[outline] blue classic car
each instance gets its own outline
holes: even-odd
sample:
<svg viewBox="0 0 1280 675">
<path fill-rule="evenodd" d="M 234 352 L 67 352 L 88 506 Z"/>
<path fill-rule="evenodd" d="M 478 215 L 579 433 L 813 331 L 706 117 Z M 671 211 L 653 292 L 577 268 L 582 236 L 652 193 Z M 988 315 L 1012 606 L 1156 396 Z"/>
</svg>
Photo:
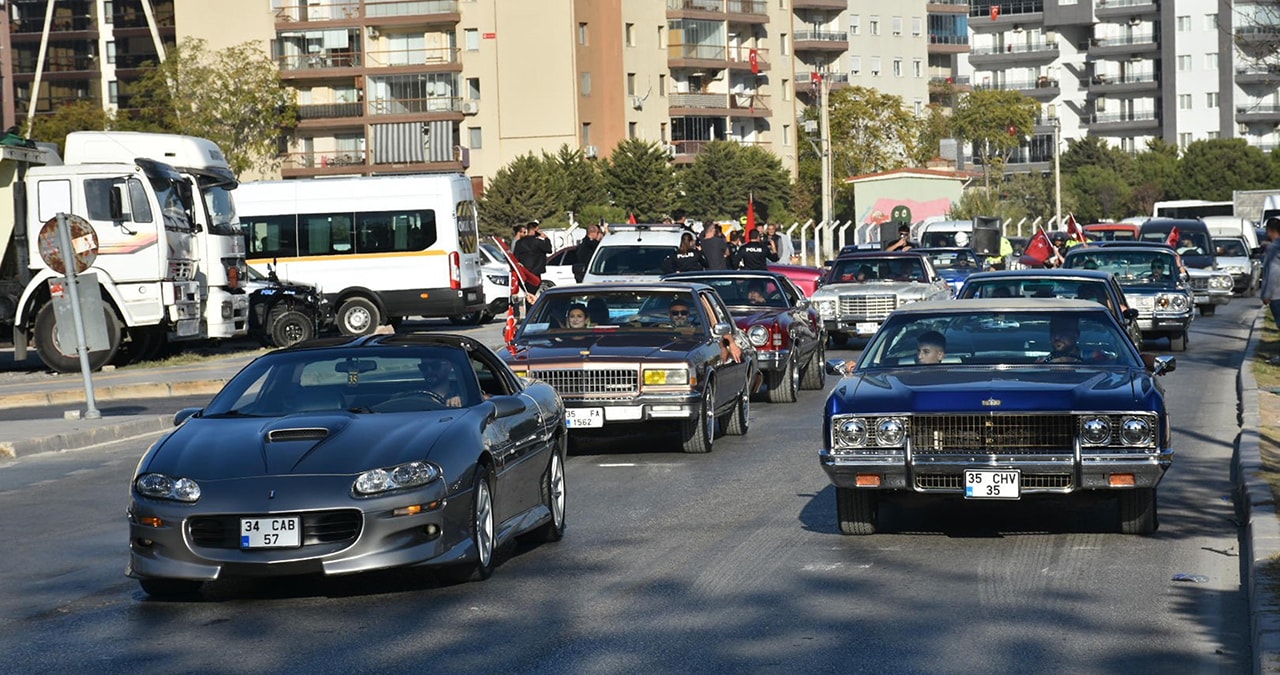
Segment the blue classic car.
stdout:
<svg viewBox="0 0 1280 675">
<path fill-rule="evenodd" d="M 878 502 L 886 492 L 947 494 L 982 500 L 1016 500 L 1025 496 L 1111 490 L 1118 495 L 1121 532 L 1147 535 L 1156 529 L 1156 488 L 1172 460 L 1170 427 L 1162 389 L 1153 377 L 1175 369 L 1173 356 L 1142 356 L 1109 310 L 1095 302 L 1073 299 L 1003 299 L 916 303 L 893 313 L 871 340 L 851 373 L 845 363 L 829 362 L 831 371 L 847 374 L 829 396 L 824 409 L 824 442 L 819 461 L 836 488 L 839 526 L 845 534 L 873 534 L 878 529 Z"/>
<path fill-rule="evenodd" d="M 936 271 L 947 283 L 951 287 L 953 294 L 957 293 L 966 280 L 971 274 L 982 271 L 984 265 L 972 248 L 958 247 L 927 247 L 911 249 L 914 252 L 924 254 L 931 260 Z"/>
</svg>

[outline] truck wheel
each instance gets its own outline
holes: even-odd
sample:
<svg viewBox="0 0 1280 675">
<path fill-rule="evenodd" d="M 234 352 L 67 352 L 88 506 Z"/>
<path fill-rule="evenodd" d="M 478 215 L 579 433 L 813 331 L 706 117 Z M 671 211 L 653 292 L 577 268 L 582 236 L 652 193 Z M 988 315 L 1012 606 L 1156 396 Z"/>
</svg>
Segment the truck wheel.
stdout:
<svg viewBox="0 0 1280 675">
<path fill-rule="evenodd" d="M 310 316 L 299 310 L 290 308 L 278 307 L 272 311 L 268 321 L 270 328 L 270 336 L 273 343 L 278 347 L 288 347 L 315 337 L 314 323 Z"/>
<path fill-rule="evenodd" d="M 1171 351 L 1186 351 L 1187 335 L 1185 331 L 1169 335 L 1170 347 Z"/>
<path fill-rule="evenodd" d="M 61 349 L 57 339 L 56 319 L 52 302 L 43 305 L 37 314 L 34 329 L 34 339 L 37 352 L 43 363 L 53 371 L 61 373 L 77 372 L 80 368 L 80 361 L 74 345 L 69 345 Z M 97 371 L 112 360 L 120 346 L 122 329 L 120 322 L 111 308 L 104 305 L 103 309 L 105 318 L 108 343 L 107 349 L 89 353 L 89 366 L 92 371 Z M 62 352 L 71 352 L 70 357 Z"/>
<path fill-rule="evenodd" d="M 873 491 L 837 487 L 836 491 L 837 513 L 840 529 L 843 534 L 850 535 L 868 535 L 876 533 L 878 524 L 878 496 Z"/>
<path fill-rule="evenodd" d="M 1141 488 L 1119 492 L 1119 504 L 1120 529 L 1123 534 L 1148 535 L 1155 533 L 1158 525 L 1156 517 L 1156 490 L 1152 488 Z"/>
<path fill-rule="evenodd" d="M 122 343 L 113 361 L 115 365 L 121 366 L 155 359 L 160 352 L 167 338 L 166 331 L 160 327 L 150 326 L 125 329 L 127 330 L 128 341 Z"/>
<path fill-rule="evenodd" d="M 353 297 L 344 301 L 338 310 L 337 321 L 340 332 L 347 336 L 360 336 L 372 334 L 380 324 L 380 315 L 373 303 L 363 297 Z"/>
</svg>

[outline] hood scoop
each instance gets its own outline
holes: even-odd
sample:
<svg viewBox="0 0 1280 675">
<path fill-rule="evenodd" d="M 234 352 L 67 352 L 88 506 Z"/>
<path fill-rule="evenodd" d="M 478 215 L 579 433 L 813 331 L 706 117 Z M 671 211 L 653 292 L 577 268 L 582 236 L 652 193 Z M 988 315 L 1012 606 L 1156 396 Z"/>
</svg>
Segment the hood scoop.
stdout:
<svg viewBox="0 0 1280 675">
<path fill-rule="evenodd" d="M 314 428 L 291 428 L 270 430 L 267 435 L 267 442 L 306 441 L 317 441 L 325 439 L 330 434 L 330 430 L 320 427 Z"/>
</svg>

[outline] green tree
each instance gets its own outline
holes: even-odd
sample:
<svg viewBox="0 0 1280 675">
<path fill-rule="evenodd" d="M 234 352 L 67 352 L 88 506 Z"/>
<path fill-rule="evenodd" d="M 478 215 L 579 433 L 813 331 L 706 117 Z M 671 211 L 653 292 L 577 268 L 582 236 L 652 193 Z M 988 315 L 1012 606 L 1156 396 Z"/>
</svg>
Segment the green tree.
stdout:
<svg viewBox="0 0 1280 675">
<path fill-rule="evenodd" d="M 1271 163 L 1259 148 L 1251 146 L 1243 139 L 1210 139 L 1195 141 L 1186 147 L 1178 166 L 1178 186 L 1176 198 L 1218 201 L 1232 199 L 1234 190 L 1262 189 L 1272 187 L 1273 174 Z"/>
<path fill-rule="evenodd" d="M 912 160 L 919 138 L 918 124 L 914 117 L 906 108 L 901 97 L 883 93 L 866 87 L 849 87 L 832 93 L 828 100 L 833 176 L 834 180 L 900 168 L 908 165 Z M 815 110 L 812 114 L 806 113 L 807 119 L 817 119 L 818 114 Z"/>
<path fill-rule="evenodd" d="M 1038 218 L 1049 220 L 1055 213 L 1055 204 L 1051 174 L 1019 172 L 1007 176 L 996 189 L 997 195 L 1004 206 L 998 214 L 1015 222 L 1024 220 L 1032 221 Z"/>
<path fill-rule="evenodd" d="M 232 169 L 237 174 L 253 168 L 266 172 L 278 162 L 277 149 L 283 130 L 296 124 L 296 107 L 293 93 L 282 82 L 278 68 L 258 42 L 251 41 L 210 53 L 205 40 L 188 38 L 169 51 L 163 63 L 146 71 L 130 89 L 130 105 L 137 109 L 130 127 L 191 135 L 206 138 L 218 144 Z"/>
<path fill-rule="evenodd" d="M 910 161 L 916 166 L 925 166 L 932 160 L 940 155 L 940 145 L 942 140 L 952 137 L 951 123 L 945 107 L 937 103 L 930 103 L 926 108 L 924 116 L 918 120 L 918 139 Z"/>
<path fill-rule="evenodd" d="M 1074 214 L 1078 222 L 1082 223 L 1116 221 L 1126 216 L 1132 196 L 1132 190 L 1117 171 L 1111 168 L 1092 166 L 1083 166 L 1072 175 L 1064 178 L 1064 191 L 1070 192 L 1075 206 Z"/>
<path fill-rule="evenodd" d="M 950 121 L 956 136 L 972 145 L 984 168 L 984 181 L 989 188 L 992 175 L 998 178 L 1003 174 L 1009 155 L 1021 145 L 1023 137 L 1031 134 L 1040 109 L 1040 103 L 1019 92 L 1010 90 L 977 90 L 963 97 L 954 110 Z"/>
<path fill-rule="evenodd" d="M 1058 160 L 1064 176 L 1073 174 L 1080 168 L 1088 166 L 1110 169 L 1119 172 L 1126 171 L 1129 158 L 1121 149 L 1110 146 L 1105 139 L 1097 137 L 1087 137 L 1080 139 L 1068 139 L 1067 148 Z"/>
<path fill-rule="evenodd" d="M 749 195 L 754 198 L 756 215 L 761 222 L 782 215 L 778 210 L 783 209 L 790 195 L 790 178 L 775 155 L 755 146 L 743 146 L 733 141 L 711 141 L 696 157 L 692 165 L 675 174 L 684 195 L 676 202 L 695 218 L 704 220 L 736 219 L 746 214 Z"/>
<path fill-rule="evenodd" d="M 86 99 L 82 99 L 58 107 L 51 115 L 36 115 L 33 121 L 31 135 L 32 139 L 57 144 L 60 155 L 64 155 L 64 142 L 67 134 L 75 131 L 90 130 L 107 130 L 115 127 L 115 118 L 98 104 Z"/>
<path fill-rule="evenodd" d="M 609 201 L 603 178 L 596 162 L 585 158 L 580 149 L 572 149 L 564 143 L 554 156 L 544 152 L 541 161 L 551 180 L 552 188 L 558 208 L 556 214 L 542 224 L 555 226 L 568 225 L 568 213 L 572 212 L 578 220 L 582 220 L 584 210 L 591 206 L 605 205 Z"/>
<path fill-rule="evenodd" d="M 559 214 L 560 206 L 557 202 L 554 186 L 555 177 L 545 162 L 530 153 L 516 158 L 509 164 L 499 169 L 486 188 L 480 207 L 481 235 L 486 236 L 495 235 L 510 237 L 512 226 L 535 220 L 550 219 Z"/>
<path fill-rule="evenodd" d="M 1158 138 L 1148 141 L 1146 150 L 1133 158 L 1130 170 L 1126 174 L 1126 182 L 1133 187 L 1129 211 L 1130 215 L 1152 213 L 1155 202 L 1167 198 L 1175 192 L 1178 181 L 1178 148 Z"/>
<path fill-rule="evenodd" d="M 603 169 L 606 188 L 610 196 L 611 204 L 629 214 L 634 214 L 638 222 L 658 222 L 672 211 L 675 195 L 675 178 L 669 159 L 663 147 L 657 143 L 638 139 L 625 139 L 616 146 Z"/>
</svg>

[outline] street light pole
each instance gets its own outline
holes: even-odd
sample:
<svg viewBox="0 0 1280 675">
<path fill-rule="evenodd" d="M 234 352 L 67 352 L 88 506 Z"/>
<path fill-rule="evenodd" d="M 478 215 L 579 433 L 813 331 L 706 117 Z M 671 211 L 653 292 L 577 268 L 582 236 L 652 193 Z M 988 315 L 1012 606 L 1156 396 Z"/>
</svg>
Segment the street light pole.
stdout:
<svg viewBox="0 0 1280 675">
<path fill-rule="evenodd" d="M 1053 138 L 1053 148 L 1055 191 L 1055 228 L 1061 229 L 1062 216 L 1061 195 L 1060 154 L 1060 150 L 1059 146 L 1060 140 L 1061 123 L 1060 118 L 1055 115 L 1051 119 L 1054 131 Z"/>
<path fill-rule="evenodd" d="M 834 257 L 834 230 L 832 226 L 832 167 L 831 144 L 829 132 L 828 83 L 825 77 L 820 77 L 819 84 L 820 138 L 819 142 L 821 151 L 822 169 L 822 216 L 824 225 L 828 228 L 828 235 L 824 241 L 827 259 Z"/>
</svg>

